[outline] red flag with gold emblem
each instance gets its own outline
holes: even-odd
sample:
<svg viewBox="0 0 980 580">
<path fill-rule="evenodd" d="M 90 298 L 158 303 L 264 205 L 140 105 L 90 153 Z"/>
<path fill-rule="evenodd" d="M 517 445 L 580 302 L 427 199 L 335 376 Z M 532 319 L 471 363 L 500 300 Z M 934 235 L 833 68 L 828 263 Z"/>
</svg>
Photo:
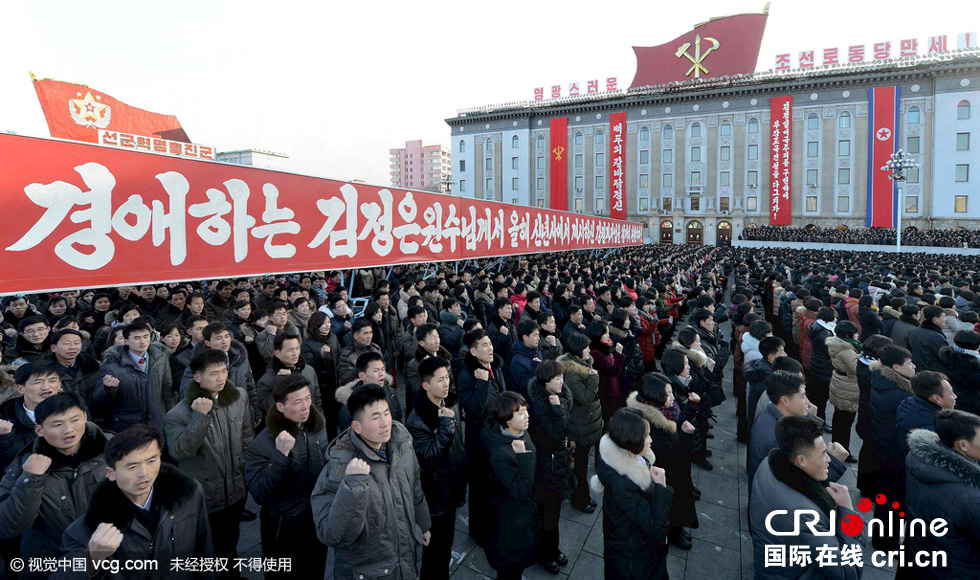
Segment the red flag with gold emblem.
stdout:
<svg viewBox="0 0 980 580">
<path fill-rule="evenodd" d="M 633 47 L 637 60 L 637 70 L 631 86 L 637 87 L 703 78 L 714 78 L 754 72 L 757 62 L 768 13 L 759 14 L 742 14 L 711 19 L 667 43 L 652 47 Z"/>
<path fill-rule="evenodd" d="M 128 105 L 106 94 L 83 85 L 58 81 L 50 79 L 34 80 L 35 88 L 52 137 L 71 140 L 98 143 L 98 129 L 104 129 L 141 136 L 156 137 L 172 141 L 191 143 L 176 116 L 154 113 Z"/>
</svg>

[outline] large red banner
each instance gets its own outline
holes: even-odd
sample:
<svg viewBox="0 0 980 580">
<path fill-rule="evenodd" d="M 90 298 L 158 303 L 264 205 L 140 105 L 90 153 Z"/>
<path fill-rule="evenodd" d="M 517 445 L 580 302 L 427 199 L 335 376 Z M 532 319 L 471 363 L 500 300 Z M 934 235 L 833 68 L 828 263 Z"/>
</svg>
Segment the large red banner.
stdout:
<svg viewBox="0 0 980 580">
<path fill-rule="evenodd" d="M 567 186 L 567 117 L 550 118 L 550 208 L 557 210 L 567 210 L 568 191 Z"/>
<path fill-rule="evenodd" d="M 610 216 L 615 219 L 626 220 L 626 214 L 624 188 L 625 168 L 625 142 L 626 112 L 609 114 L 611 143 L 610 168 Z"/>
<path fill-rule="evenodd" d="M 45 79 L 33 83 L 52 137 L 97 143 L 100 129 L 146 137 L 189 143 L 189 139 L 175 116 L 154 113 L 128 105 L 102 92 L 77 84 Z"/>
<path fill-rule="evenodd" d="M 642 224 L 444 195 L 356 184 L 247 167 L 115 149 L 93 145 L 0 134 L 0 248 L 4 249 L 0 263 L 0 294 L 197 279 L 353 268 L 643 244 Z"/>
<path fill-rule="evenodd" d="M 792 179 L 792 95 L 770 98 L 770 225 L 788 225 L 792 224 L 791 201 Z"/>
<path fill-rule="evenodd" d="M 870 88 L 868 92 L 869 96 L 869 149 L 871 158 L 868 165 L 868 186 L 866 224 L 869 227 L 895 227 L 897 222 L 897 211 L 902 211 L 897 201 L 897 185 L 889 176 L 889 172 L 881 170 L 896 150 L 898 141 L 897 130 L 899 126 L 898 116 L 900 111 L 900 86 Z"/>
</svg>

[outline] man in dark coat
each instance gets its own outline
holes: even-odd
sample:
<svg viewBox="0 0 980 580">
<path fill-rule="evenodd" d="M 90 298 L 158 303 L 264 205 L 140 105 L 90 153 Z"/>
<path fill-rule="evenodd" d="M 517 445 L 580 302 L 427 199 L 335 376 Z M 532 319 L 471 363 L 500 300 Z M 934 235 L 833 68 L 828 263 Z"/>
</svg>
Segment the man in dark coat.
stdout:
<svg viewBox="0 0 980 580">
<path fill-rule="evenodd" d="M 250 443 L 245 454 L 245 476 L 252 496 L 262 507 L 260 514 L 260 529 L 263 558 L 290 558 L 293 564 L 290 573 L 318 579 L 324 577 L 327 548 L 316 539 L 310 496 L 324 464 L 324 454 L 328 442 L 323 414 L 314 406 L 309 380 L 303 375 L 291 375 L 278 381 L 273 390 L 274 406 L 269 408 L 264 428 Z M 266 577 L 284 577 L 289 574 L 271 575 L 266 571 Z"/>
<path fill-rule="evenodd" d="M 81 397 L 74 393 L 58 393 L 39 403 L 35 409 L 38 437 L 36 441 L 19 452 L 0 481 L 0 539 L 5 540 L 23 535 L 20 558 L 61 556 L 62 535 L 71 523 L 86 512 L 91 498 L 100 483 L 107 479 L 103 454 L 108 438 L 94 423 L 88 422 Z M 19 578 L 45 578 L 48 574 L 34 574 L 24 571 Z"/>
<path fill-rule="evenodd" d="M 314 405 L 322 414 L 323 410 L 319 385 L 315 370 L 305 360 L 301 355 L 301 341 L 299 335 L 280 334 L 275 337 L 275 346 L 270 367 L 257 383 L 255 393 L 256 405 L 263 418 L 274 405 L 274 391 L 276 383 L 280 376 L 303 375 L 313 388 L 312 394 Z"/>
<path fill-rule="evenodd" d="M 57 365 L 43 361 L 23 365 L 15 372 L 15 387 L 20 396 L 9 399 L 0 406 L 0 468 L 5 470 L 19 452 L 37 439 L 34 416 L 37 404 L 63 390 Z"/>
<path fill-rule="evenodd" d="M 807 387 L 808 398 L 817 408 L 817 417 L 825 419 L 826 405 L 829 399 L 829 387 L 834 370 L 826 341 L 834 335 L 836 325 L 835 318 L 836 312 L 828 307 L 822 307 L 818 312 L 816 321 L 807 330 L 812 347 L 812 355 L 809 380 Z"/>
<path fill-rule="evenodd" d="M 66 529 L 61 546 L 66 558 L 79 558 L 88 562 L 88 570 L 68 571 L 56 577 L 83 580 L 100 575 L 93 563 L 108 560 L 156 560 L 158 573 L 147 575 L 146 570 L 130 571 L 121 566 L 117 577 L 127 579 L 163 578 L 167 569 L 166 578 L 191 579 L 211 576 L 204 573 L 169 571 L 173 561 L 179 558 L 214 558 L 211 529 L 208 520 L 204 493 L 199 483 L 173 466 L 161 461 L 164 439 L 162 433 L 153 426 L 140 424 L 129 428 L 111 439 L 105 448 L 105 468 L 107 479 L 95 490 L 86 513 Z"/>
<path fill-rule="evenodd" d="M 497 396 L 506 390 L 502 359 L 495 354 L 494 346 L 486 332 L 480 328 L 464 335 L 464 343 L 469 351 L 466 355 L 464 370 L 459 376 L 457 386 L 465 422 L 465 441 L 469 472 L 470 501 L 469 506 L 469 531 L 472 538 L 481 546 L 486 542 L 490 521 L 488 465 L 480 440 L 482 431 Z"/>
<path fill-rule="evenodd" d="M 405 368 L 405 376 L 406 390 L 405 394 L 406 406 L 405 411 L 406 417 L 411 412 L 417 395 L 421 388 L 422 379 L 419 369 L 422 361 L 431 356 L 436 356 L 444 359 L 452 364 L 452 354 L 442 346 L 442 328 L 428 323 L 415 329 L 416 347 L 412 357 L 408 361 Z M 458 401 L 458 395 L 454 378 L 451 373 L 450 379 L 451 387 L 448 406 L 454 406 Z"/>
<path fill-rule="evenodd" d="M 980 416 L 980 349 L 980 334 L 971 330 L 959 330 L 954 337 L 954 345 L 943 347 L 939 354 L 940 361 L 958 397 L 957 408 Z"/>
<path fill-rule="evenodd" d="M 3 364 L 22 364 L 32 362 L 48 354 L 50 342 L 49 340 L 50 326 L 43 316 L 24 316 L 17 325 L 18 335 L 14 346 L 4 350 L 2 360 Z"/>
<path fill-rule="evenodd" d="M 91 404 L 93 394 L 99 378 L 100 364 L 93 356 L 83 353 L 83 338 L 80 332 L 72 329 L 66 329 L 53 333 L 51 343 L 51 353 L 40 360 L 49 361 L 58 365 L 61 378 L 61 384 L 64 389 L 79 393 L 87 405 Z"/>
<path fill-rule="evenodd" d="M 421 485 L 431 514 L 433 539 L 423 549 L 422 579 L 448 580 L 457 511 L 466 501 L 467 474 L 465 449 L 458 417 L 458 407 L 448 401 L 451 383 L 450 363 L 443 358 L 429 356 L 418 365 L 418 372 L 422 378 L 421 389 L 416 395 L 416 403 L 405 424 L 413 440 L 413 444 L 421 473 Z"/>
<path fill-rule="evenodd" d="M 941 410 L 954 408 L 957 397 L 945 375 L 932 371 L 920 371 L 911 380 L 911 385 L 914 395 L 908 397 L 898 407 L 896 413 L 898 431 L 901 437 L 903 455 L 907 455 L 909 449 L 907 439 L 908 433 L 915 429 L 923 429 L 934 430 L 936 414 Z"/>
<path fill-rule="evenodd" d="M 913 519 L 932 522 L 939 518 L 946 522 L 946 532 L 941 538 L 929 533 L 909 535 L 906 540 L 905 553 L 916 554 L 923 550 L 942 551 L 946 556 L 945 567 L 899 567 L 896 579 L 908 578 L 938 580 L 975 577 L 980 564 L 980 463 L 980 418 L 972 414 L 954 410 L 943 410 L 938 413 L 935 423 L 936 433 L 925 430 L 914 430 L 909 437 L 910 452 L 906 459 L 908 477 L 906 499 L 903 506 L 909 521 Z"/>
<path fill-rule="evenodd" d="M 763 394 L 765 394 L 766 380 L 773 371 L 773 362 L 778 358 L 787 356 L 785 349 L 785 342 L 777 337 L 765 337 L 759 343 L 759 351 L 762 355 L 762 359 L 754 359 L 746 363 L 742 369 L 747 383 L 745 417 L 747 433 L 751 433 L 754 421 L 756 409 Z"/>
<path fill-rule="evenodd" d="M 164 414 L 174 406 L 174 395 L 168 353 L 164 344 L 150 341 L 151 329 L 145 322 L 135 321 L 122 329 L 126 344 L 110 348 L 103 355 L 103 363 L 93 396 L 93 403 L 98 414 L 103 417 L 108 430 L 118 433 L 134 424 L 147 423 L 162 428 Z"/>
<path fill-rule="evenodd" d="M 534 379 L 536 369 L 541 362 L 542 358 L 539 348 L 540 336 L 540 328 L 534 320 L 526 319 L 517 326 L 518 341 L 513 344 L 511 348 L 512 357 L 509 368 L 510 372 L 509 383 L 513 387 L 510 389 L 527 397 L 528 382 Z"/>
<path fill-rule="evenodd" d="M 204 312 L 204 316 L 211 322 L 215 322 L 221 319 L 224 312 L 230 305 L 231 298 L 233 291 L 233 284 L 227 280 L 221 280 L 217 282 L 216 291 L 205 303 Z"/>
<path fill-rule="evenodd" d="M 353 324 L 351 331 L 352 341 L 348 345 L 343 347 L 339 355 L 338 374 L 338 380 L 341 385 L 357 379 L 356 363 L 360 356 L 370 351 L 374 351 L 384 355 L 377 343 L 372 342 L 373 334 L 373 329 L 370 321 L 359 317 Z"/>
<path fill-rule="evenodd" d="M 509 299 L 499 298 L 494 302 L 495 312 L 487 327 L 487 332 L 494 348 L 494 353 L 503 360 L 505 369 L 509 369 L 512 356 L 512 346 L 519 341 L 513 319 L 513 304 Z"/>
<path fill-rule="evenodd" d="M 440 319 L 441 325 L 438 325 L 438 332 L 441 340 L 441 344 L 454 356 L 457 354 L 462 346 L 463 332 L 466 316 L 462 311 L 461 303 L 457 300 L 452 298 L 445 301 L 445 309 L 440 312 Z"/>
<path fill-rule="evenodd" d="M 918 328 L 911 333 L 909 341 L 913 359 L 918 369 L 940 372 L 945 371 L 939 356 L 940 350 L 948 344 L 943 329 L 946 325 L 946 313 L 941 307 L 932 305 L 922 310 L 923 320 Z"/>
<path fill-rule="evenodd" d="M 394 421 L 402 422 L 405 417 L 396 391 L 393 387 L 393 379 L 386 369 L 383 355 L 374 351 L 369 351 L 358 357 L 356 366 L 357 372 L 357 379 L 337 388 L 335 392 L 335 399 L 340 406 L 337 419 L 338 429 L 341 433 L 350 427 L 353 418 L 347 404 L 349 398 L 354 391 L 367 385 L 376 385 L 386 389 L 389 413 Z"/>
</svg>

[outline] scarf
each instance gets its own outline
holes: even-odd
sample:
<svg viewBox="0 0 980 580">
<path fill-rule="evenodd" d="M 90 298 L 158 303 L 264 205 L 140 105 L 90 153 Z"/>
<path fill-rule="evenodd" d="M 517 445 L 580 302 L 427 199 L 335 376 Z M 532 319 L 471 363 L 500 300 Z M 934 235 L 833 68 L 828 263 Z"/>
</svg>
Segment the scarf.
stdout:
<svg viewBox="0 0 980 580">
<path fill-rule="evenodd" d="M 637 401 L 643 404 L 657 409 L 667 418 L 672 421 L 676 422 L 680 414 L 680 409 L 676 401 L 672 402 L 671 405 L 660 405 L 643 397 L 638 391 L 636 397 Z"/>
<path fill-rule="evenodd" d="M 836 322 L 829 322 L 821 320 L 816 320 L 817 324 L 828 330 L 833 334 L 835 331 L 836 326 Z"/>
<path fill-rule="evenodd" d="M 816 504 L 825 516 L 829 517 L 829 511 L 838 509 L 836 504 L 821 482 L 814 479 L 798 467 L 790 462 L 779 449 L 774 449 L 769 452 L 768 461 L 774 477 Z"/>
<path fill-rule="evenodd" d="M 967 350 L 960 347 L 956 345 L 953 345 L 953 351 L 980 359 L 980 351 L 974 350 Z"/>
<path fill-rule="evenodd" d="M 863 346 L 861 342 L 855 339 L 851 338 L 843 338 L 844 341 L 850 344 L 856 348 L 858 353 L 861 353 L 863 350 Z"/>
</svg>

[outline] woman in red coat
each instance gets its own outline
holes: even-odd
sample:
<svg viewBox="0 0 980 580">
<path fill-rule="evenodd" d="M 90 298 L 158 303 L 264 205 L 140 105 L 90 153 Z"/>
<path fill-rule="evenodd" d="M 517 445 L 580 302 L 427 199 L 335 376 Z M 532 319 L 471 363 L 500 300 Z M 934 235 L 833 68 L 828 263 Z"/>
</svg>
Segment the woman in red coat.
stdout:
<svg viewBox="0 0 980 580">
<path fill-rule="evenodd" d="M 606 423 L 617 410 L 625 406 L 625 399 L 629 389 L 625 385 L 621 385 L 619 380 L 627 358 L 622 353 L 622 344 L 614 345 L 610 337 L 608 324 L 597 319 L 588 326 L 586 333 L 590 341 L 590 349 L 593 360 L 593 365 L 600 377 L 599 392 L 603 418 Z"/>
</svg>

